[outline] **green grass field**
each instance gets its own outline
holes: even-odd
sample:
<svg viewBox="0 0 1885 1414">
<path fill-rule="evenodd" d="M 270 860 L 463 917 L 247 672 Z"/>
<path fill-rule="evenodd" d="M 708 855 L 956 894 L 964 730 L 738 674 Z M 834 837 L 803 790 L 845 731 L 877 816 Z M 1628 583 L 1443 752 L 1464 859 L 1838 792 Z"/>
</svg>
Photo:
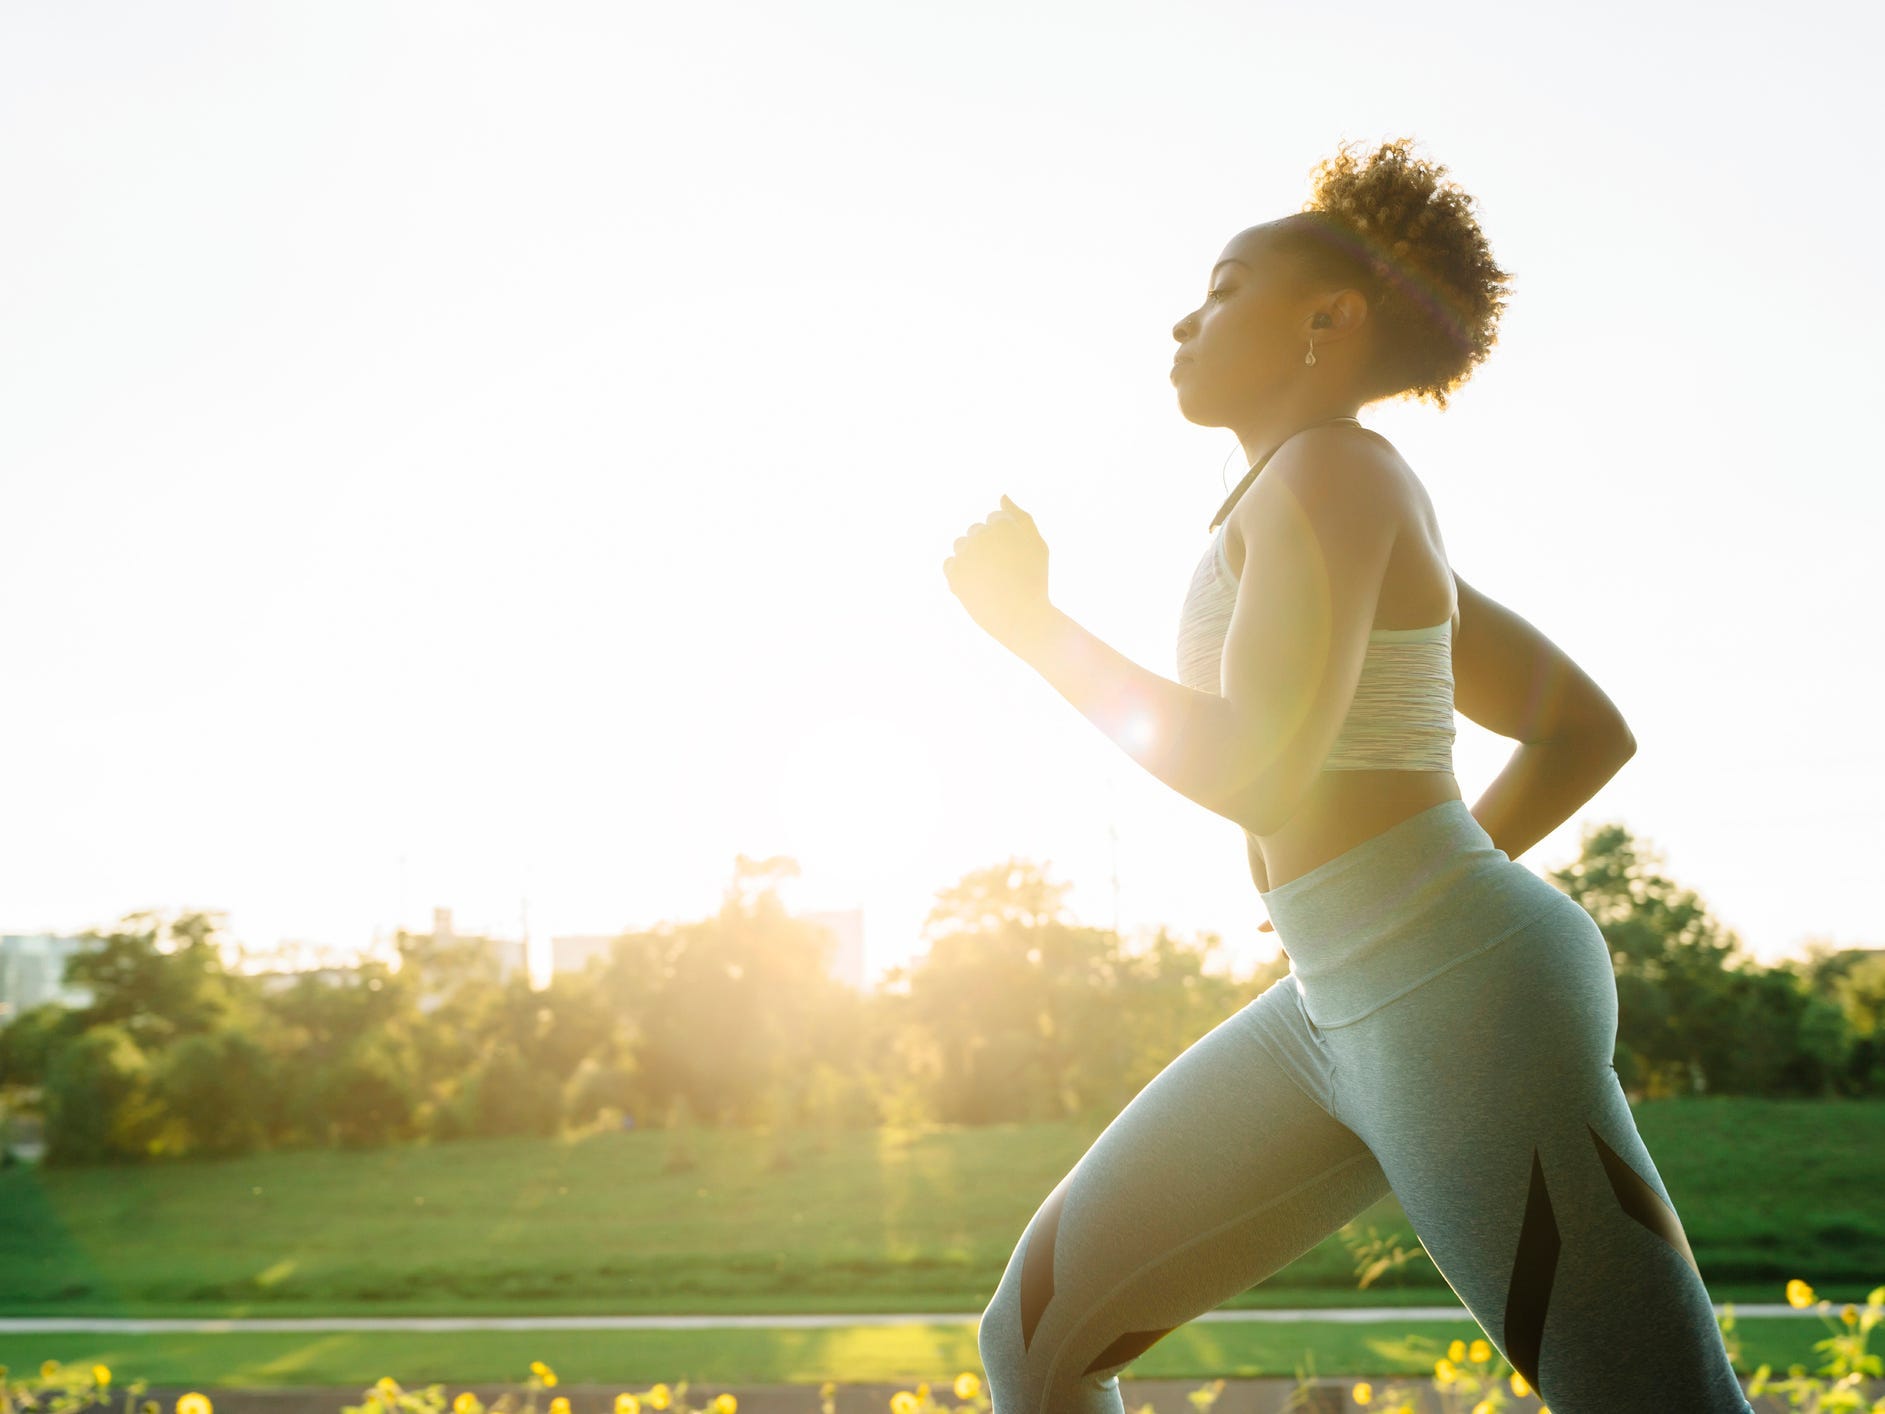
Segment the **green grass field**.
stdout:
<svg viewBox="0 0 1885 1414">
<path fill-rule="evenodd" d="M 670 1136 L 656 1131 L 605 1134 L 568 1142 L 508 1139 L 358 1152 L 316 1151 L 139 1167 L 0 1171 L 0 1314 L 178 1315 L 589 1312 L 974 1311 L 986 1301 L 1031 1213 L 1097 1134 L 1091 1126 L 1059 1125 L 840 1133 L 822 1155 L 809 1136 L 794 1136 L 795 1166 L 768 1170 L 772 1136 L 744 1131 L 693 1131 L 688 1140 L 700 1164 L 687 1173 L 664 1172 Z M 1716 1299 L 1774 1301 L 1794 1275 L 1841 1299 L 1857 1299 L 1885 1277 L 1885 1206 L 1876 1202 L 1885 1143 L 1885 1103 L 1704 1100 L 1646 1104 L 1637 1116 Z M 1449 1300 L 1440 1275 L 1424 1260 L 1367 1292 L 1356 1291 L 1350 1254 L 1334 1237 L 1233 1305 L 1302 1305 Z M 1360 1219 L 1413 1245 L 1411 1227 L 1390 1197 Z M 1472 1162 L 1471 1135 L 1461 1135 L 1461 1163 Z"/>
<path fill-rule="evenodd" d="M 979 1312 L 1030 1215 L 1099 1132 L 1092 1124 L 838 1133 L 821 1153 L 811 1135 L 790 1136 L 791 1167 L 769 1169 L 772 1135 L 698 1129 L 686 1137 L 699 1166 L 676 1174 L 663 1168 L 673 1135 L 647 1130 L 564 1141 L 493 1140 L 353 1153 L 318 1151 L 142 1167 L 0 1171 L 0 1315 L 171 1316 L 807 1312 Z M 1800 1276 L 1833 1301 L 1858 1301 L 1885 1278 L 1885 1207 L 1875 1201 L 1885 1140 L 1885 1103 L 1756 1101 L 1724 1098 L 1650 1103 L 1636 1113 L 1716 1301 L 1782 1301 L 1785 1280 Z M 208 1380 L 203 1361 L 248 1383 L 518 1378 L 533 1357 L 569 1363 L 564 1379 L 615 1379 L 627 1367 L 670 1381 L 694 1367 L 725 1380 L 882 1377 L 976 1368 L 972 1326 L 870 1330 L 433 1334 L 0 1337 L 0 1361 L 20 1369 L 46 1359 L 98 1360 L 131 1374 Z M 1325 1373 L 1384 1356 L 1403 1328 L 1208 1324 L 1174 1334 L 1134 1366 L 1141 1374 L 1288 1373 L 1310 1343 Z M 1452 1304 L 1452 1293 L 1424 1258 L 1366 1291 L 1356 1290 L 1351 1254 L 1334 1237 L 1232 1306 Z M 1744 1321 L 1751 1346 L 1806 1360 L 1817 1324 Z M 1414 1247 L 1411 1227 L 1390 1197 L 1359 1220 Z M 1472 1135 L 1461 1134 L 1461 1162 L 1472 1162 Z M 1435 1333 L 1471 1336 L 1468 1320 Z"/>
</svg>

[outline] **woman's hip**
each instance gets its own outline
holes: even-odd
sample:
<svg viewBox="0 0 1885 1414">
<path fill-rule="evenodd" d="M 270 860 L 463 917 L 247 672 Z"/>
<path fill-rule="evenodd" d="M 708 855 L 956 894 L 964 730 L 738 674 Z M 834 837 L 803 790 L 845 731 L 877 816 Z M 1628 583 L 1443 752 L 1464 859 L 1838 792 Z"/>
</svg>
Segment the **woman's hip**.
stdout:
<svg viewBox="0 0 1885 1414">
<path fill-rule="evenodd" d="M 1611 986 L 1607 946 L 1595 924 L 1578 903 L 1497 849 L 1462 801 L 1454 798 L 1424 810 L 1263 896 L 1310 1019 L 1325 1031 L 1349 1026 L 1466 962 L 1526 933 L 1548 939 L 1542 952 L 1530 952 L 1525 971 L 1544 973 L 1513 986 L 1550 985 L 1553 970 L 1565 971 L 1565 984 L 1587 990 L 1593 981 Z"/>
</svg>

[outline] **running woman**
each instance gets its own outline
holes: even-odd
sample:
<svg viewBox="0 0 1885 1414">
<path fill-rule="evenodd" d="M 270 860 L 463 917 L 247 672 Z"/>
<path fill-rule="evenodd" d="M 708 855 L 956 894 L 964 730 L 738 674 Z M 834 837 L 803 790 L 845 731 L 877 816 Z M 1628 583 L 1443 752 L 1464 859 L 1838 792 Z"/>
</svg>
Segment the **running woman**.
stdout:
<svg viewBox="0 0 1885 1414">
<path fill-rule="evenodd" d="M 1424 398 L 1441 407 L 1492 349 L 1511 276 L 1496 264 L 1466 193 L 1401 140 L 1320 163 L 1304 209 L 1236 234 L 1211 270 L 1203 303 L 1176 323 L 1172 384 L 1187 420 L 1235 432 L 1250 468 L 1216 515 L 1181 610 L 1175 682 L 1123 657 L 1049 603 L 1046 545 L 1029 515 L 1009 500 L 956 542 L 944 576 L 971 617 L 1165 784 L 1243 828 L 1252 876 L 1290 965 L 1286 975 L 1175 1058 L 1111 1122 L 1027 1222 L 978 1329 L 995 1414 L 1123 1414 L 1119 1372 L 1171 1330 L 1270 1277 L 1392 1191 L 1438 1269 L 1491 1341 L 1556 1414 L 1751 1414 L 1673 1202 L 1640 1136 L 1613 1066 L 1618 1004 L 1608 945 L 1588 913 L 1515 859 L 1566 820 L 1634 754 L 1632 731 L 1602 689 L 1532 625 L 1453 573 L 1427 492 L 1395 448 L 1355 416 L 1380 399 Z M 1520 745 L 1470 811 L 1451 767 L 1455 710 Z"/>
</svg>

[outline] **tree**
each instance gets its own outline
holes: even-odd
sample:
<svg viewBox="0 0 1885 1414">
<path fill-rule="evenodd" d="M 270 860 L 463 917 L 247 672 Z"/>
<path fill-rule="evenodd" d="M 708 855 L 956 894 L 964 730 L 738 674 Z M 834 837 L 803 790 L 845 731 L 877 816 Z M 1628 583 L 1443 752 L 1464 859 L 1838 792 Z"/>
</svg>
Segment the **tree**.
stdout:
<svg viewBox="0 0 1885 1414">
<path fill-rule="evenodd" d="M 458 1100 L 458 1122 L 464 1132 L 484 1136 L 517 1135 L 547 1136 L 558 1132 L 562 1110 L 561 1086 L 555 1076 L 532 1064 L 509 1039 L 495 1039 L 468 1078 Z"/>
<path fill-rule="evenodd" d="M 755 862 L 741 856 L 733 883 L 715 917 L 620 938 L 599 982 L 614 1024 L 625 1032 L 645 1103 L 652 1113 L 666 1113 L 683 1098 L 688 1113 L 712 1124 L 762 1124 L 778 1106 L 774 1077 L 807 1074 L 817 1059 L 843 1053 L 855 1043 L 838 1034 L 851 1010 L 847 990 L 827 971 L 832 942 L 824 928 L 788 914 L 770 882 L 797 871 L 788 857 Z"/>
<path fill-rule="evenodd" d="M 1203 975 L 1203 955 L 1161 932 L 1147 952 L 1128 956 L 1115 933 L 1065 921 L 1063 899 L 1070 886 L 1048 880 L 1039 865 L 1014 859 L 973 872 L 940 893 L 925 925 L 930 948 L 907 968 L 895 1006 L 906 1034 L 897 1039 L 897 1053 L 909 1073 L 922 1075 L 940 1119 L 960 1123 L 1058 1119 L 1118 1108 L 1188 1045 L 1242 1004 L 1243 990 L 1223 978 Z"/>
<path fill-rule="evenodd" d="M 143 1158 L 148 1154 L 161 1125 L 161 1111 L 151 1094 L 150 1062 L 127 1029 L 120 1024 L 95 1026 L 59 1049 L 49 1061 L 45 1089 L 46 1163 L 56 1165 Z"/>
<path fill-rule="evenodd" d="M 235 1005 L 235 979 L 226 968 L 221 949 L 221 912 L 185 912 L 170 920 L 155 911 L 127 914 L 117 931 L 84 935 L 92 944 L 67 960 L 65 982 L 90 988 L 92 1003 L 79 1011 L 83 1028 L 119 1024 L 143 1051 L 158 1048 L 178 1036 L 204 1032 L 227 1020 Z"/>
<path fill-rule="evenodd" d="M 382 1033 L 362 1036 L 315 1076 L 312 1099 L 321 1142 L 351 1147 L 368 1147 L 410 1137 L 419 1090 L 411 1050 Z"/>
<path fill-rule="evenodd" d="M 1030 930 L 1065 918 L 1065 900 L 1073 885 L 1048 880 L 1041 864 L 1012 858 L 1000 864 L 968 872 L 955 884 L 940 891 L 924 923 L 923 933 L 932 937 L 957 929 L 981 933 L 1010 922 Z"/>
<path fill-rule="evenodd" d="M 269 1114 L 280 1102 L 272 1058 L 253 1036 L 230 1026 L 182 1038 L 167 1048 L 157 1068 L 156 1089 L 163 1108 L 184 1129 L 186 1151 L 223 1156 L 248 1152 L 263 1145 L 270 1130 Z"/>
<path fill-rule="evenodd" d="M 1818 997 L 1787 966 L 1765 970 L 1742 950 L 1739 937 L 1713 919 L 1698 896 L 1659 873 L 1660 856 L 1634 839 L 1620 824 L 1586 828 L 1578 860 L 1549 877 L 1591 915 L 1609 945 L 1618 993 L 1618 1042 L 1614 1064 L 1625 1087 L 1652 1097 L 1703 1091 L 1766 1094 L 1824 1094 L 1846 1067 L 1849 1042 L 1838 1007 Z"/>
<path fill-rule="evenodd" d="M 46 1002 L 18 1014 L 0 1033 L 0 1088 L 11 1086 L 31 1087 L 43 1084 L 49 1058 L 58 1047 L 82 1029 L 80 1013 L 57 1002 Z"/>
<path fill-rule="evenodd" d="M 1809 943 L 1802 973 L 1812 991 L 1837 1006 L 1844 1018 L 1852 1041 L 1839 1087 L 1845 1093 L 1856 1095 L 1885 1093 L 1885 950 L 1861 948 L 1836 949 L 1825 939 L 1816 939 Z"/>
</svg>

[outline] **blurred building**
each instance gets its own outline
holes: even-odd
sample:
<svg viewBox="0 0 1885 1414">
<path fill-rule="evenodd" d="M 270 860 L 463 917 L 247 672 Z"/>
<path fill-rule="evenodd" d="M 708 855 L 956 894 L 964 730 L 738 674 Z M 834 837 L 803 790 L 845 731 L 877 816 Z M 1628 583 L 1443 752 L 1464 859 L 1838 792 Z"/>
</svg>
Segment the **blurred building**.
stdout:
<svg viewBox="0 0 1885 1414">
<path fill-rule="evenodd" d="M 821 926 L 835 939 L 837 946 L 829 967 L 830 976 L 861 992 L 866 988 L 863 912 L 861 907 L 847 910 L 808 912 L 800 915 L 805 921 Z"/>
<path fill-rule="evenodd" d="M 32 1007 L 51 1001 L 75 1008 L 89 1005 L 94 998 L 89 988 L 66 985 L 63 979 L 66 963 L 72 956 L 97 942 L 89 937 L 42 934 L 0 935 L 0 1026 Z"/>
<path fill-rule="evenodd" d="M 592 959 L 599 959 L 606 966 L 615 939 L 615 935 L 565 935 L 551 937 L 551 975 L 583 973 Z"/>
<path fill-rule="evenodd" d="M 454 928 L 450 908 L 435 907 L 433 932 L 422 934 L 399 930 L 395 939 L 401 970 L 415 969 L 419 984 L 419 1008 L 423 1013 L 435 1009 L 464 982 L 476 980 L 506 985 L 517 975 L 532 985 L 526 940 L 497 938 L 476 934 L 458 934 Z"/>
</svg>

